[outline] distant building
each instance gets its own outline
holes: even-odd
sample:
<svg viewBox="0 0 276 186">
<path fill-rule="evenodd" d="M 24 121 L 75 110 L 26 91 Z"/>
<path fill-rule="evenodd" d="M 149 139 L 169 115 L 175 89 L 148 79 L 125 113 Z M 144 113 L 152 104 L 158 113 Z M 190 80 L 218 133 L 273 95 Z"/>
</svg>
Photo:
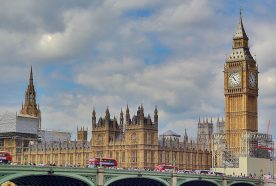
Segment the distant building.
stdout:
<svg viewBox="0 0 276 186">
<path fill-rule="evenodd" d="M 23 164 L 31 162 L 38 164 L 53 164 L 66 166 L 71 165 L 86 166 L 89 158 L 96 157 L 108 157 L 117 159 L 119 167 L 149 168 L 151 169 L 158 164 L 174 164 L 181 169 L 209 169 L 211 165 L 211 155 L 209 149 L 202 148 L 194 141 L 188 141 L 188 136 L 186 130 L 182 141 L 180 141 L 181 136 L 172 131 L 168 131 L 158 137 L 158 111 L 155 107 L 153 121 L 149 114 L 145 117 L 143 105 L 138 107 L 137 114 L 131 117 L 128 106 L 127 105 L 125 116 L 122 110 L 119 119 L 110 117 L 109 109 L 107 107 L 105 117 L 100 117 L 96 122 L 96 113 L 93 109 L 92 116 L 92 137 L 90 142 L 87 138 L 88 134 L 88 130 L 83 127 L 77 129 L 77 141 L 70 141 L 70 133 L 66 132 L 43 130 L 41 128 L 41 113 L 36 102 L 36 95 L 33 82 L 33 74 L 31 69 L 29 83 L 25 97 L 25 101 L 19 115 L 8 113 L 0 115 L 0 149 L 12 152 L 14 163 Z"/>
<path fill-rule="evenodd" d="M 81 127 L 79 130 L 77 127 L 77 141 L 87 141 L 88 139 L 88 128 L 86 129 L 83 128 L 85 127 Z"/>
<path fill-rule="evenodd" d="M 163 147 L 169 147 L 178 148 L 180 145 L 180 137 L 182 136 L 170 130 L 169 130 L 164 133 L 160 135 L 159 136 L 159 145 Z"/>
<path fill-rule="evenodd" d="M 43 130 L 39 130 L 38 134 L 40 138 L 40 141 L 43 142 L 57 142 L 62 141 L 60 142 L 67 141 L 71 140 L 71 133 L 69 132 L 59 131 Z"/>
<path fill-rule="evenodd" d="M 39 106 L 36 102 L 36 94 L 33 82 L 33 73 L 31 68 L 29 80 L 29 84 L 25 93 L 25 101 L 22 107 L 19 115 L 10 112 L 0 113 L 0 150 L 4 150 L 8 151 L 12 153 L 14 162 L 21 163 L 29 158 L 23 157 L 24 152 L 30 149 L 30 146 L 36 144 L 40 144 L 52 142 L 61 142 L 70 140 L 71 134 L 68 132 L 41 130 L 41 114 Z"/>
<path fill-rule="evenodd" d="M 221 121 L 218 117 L 216 126 L 217 130 L 216 133 L 221 134 L 225 134 L 225 121 L 224 121 L 222 117 L 221 119 Z"/>
<path fill-rule="evenodd" d="M 199 117 L 198 125 L 198 128 L 197 141 L 199 148 L 206 149 L 210 150 L 211 139 L 213 134 L 213 126 L 212 117 L 209 123 L 208 118 L 207 119 L 203 119 L 202 123 Z"/>
</svg>

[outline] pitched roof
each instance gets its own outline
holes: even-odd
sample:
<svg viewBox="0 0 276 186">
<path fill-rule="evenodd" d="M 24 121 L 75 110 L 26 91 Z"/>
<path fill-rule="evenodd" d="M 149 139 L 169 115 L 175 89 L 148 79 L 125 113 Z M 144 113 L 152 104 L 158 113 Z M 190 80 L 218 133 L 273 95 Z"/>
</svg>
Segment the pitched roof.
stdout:
<svg viewBox="0 0 276 186">
<path fill-rule="evenodd" d="M 174 136 L 179 137 L 181 136 L 173 131 L 169 130 L 160 135 L 165 136 Z"/>
<path fill-rule="evenodd" d="M 237 26 L 236 33 L 234 35 L 234 39 L 239 39 L 243 38 L 248 40 L 248 37 L 244 29 L 244 26 L 243 25 L 241 11 L 240 13 L 239 22 Z"/>
</svg>

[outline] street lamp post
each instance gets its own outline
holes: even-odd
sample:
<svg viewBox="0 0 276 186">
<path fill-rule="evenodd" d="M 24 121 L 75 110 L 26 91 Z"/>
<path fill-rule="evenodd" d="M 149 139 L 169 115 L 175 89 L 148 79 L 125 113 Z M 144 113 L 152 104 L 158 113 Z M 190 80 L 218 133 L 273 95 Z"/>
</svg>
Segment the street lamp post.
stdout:
<svg viewBox="0 0 276 186">
<path fill-rule="evenodd" d="M 260 177 L 262 180 L 263 176 L 263 171 L 264 170 L 260 169 Z"/>
<path fill-rule="evenodd" d="M 272 178 L 274 181 L 274 162 L 275 158 L 273 156 L 272 163 Z"/>
<path fill-rule="evenodd" d="M 102 168 L 102 157 L 103 157 L 102 153 L 100 153 L 100 168 Z"/>
<path fill-rule="evenodd" d="M 226 151 L 224 149 L 223 153 L 224 159 L 223 164 L 224 172 L 224 176 L 226 176 L 226 160 L 225 159 L 226 155 Z"/>
<path fill-rule="evenodd" d="M 173 163 L 173 172 L 175 172 L 175 170 L 176 160 L 174 158 Z"/>
<path fill-rule="evenodd" d="M 271 178 L 274 179 L 274 159 L 273 155 L 270 159 L 271 163 L 270 162 L 270 167 L 271 169 L 271 165 L 272 163 L 272 172 L 271 170 L 272 173 Z"/>
</svg>

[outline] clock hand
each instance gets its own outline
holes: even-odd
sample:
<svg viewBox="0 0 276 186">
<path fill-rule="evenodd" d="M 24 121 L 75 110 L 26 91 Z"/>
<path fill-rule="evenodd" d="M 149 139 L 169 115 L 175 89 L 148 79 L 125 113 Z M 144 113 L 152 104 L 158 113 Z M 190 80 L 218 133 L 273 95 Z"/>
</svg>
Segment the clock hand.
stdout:
<svg viewBox="0 0 276 186">
<path fill-rule="evenodd" d="M 233 76 L 234 81 L 236 81 L 235 77 Z"/>
</svg>

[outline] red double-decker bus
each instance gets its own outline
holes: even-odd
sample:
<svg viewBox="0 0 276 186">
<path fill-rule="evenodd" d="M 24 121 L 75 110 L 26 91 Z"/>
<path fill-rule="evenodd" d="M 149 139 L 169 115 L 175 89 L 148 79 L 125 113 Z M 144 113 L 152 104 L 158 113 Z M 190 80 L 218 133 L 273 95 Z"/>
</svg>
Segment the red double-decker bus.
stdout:
<svg viewBox="0 0 276 186">
<path fill-rule="evenodd" d="M 0 164 L 10 164 L 12 161 L 12 157 L 10 153 L 5 151 L 0 151 Z"/>
<path fill-rule="evenodd" d="M 164 172 L 169 171 L 169 172 L 175 170 L 177 170 L 177 167 L 172 165 L 156 165 L 154 169 L 156 171 Z"/>
<path fill-rule="evenodd" d="M 97 167 L 101 166 L 106 167 L 117 167 L 117 161 L 115 159 L 109 158 L 91 158 L 93 159 L 89 159 L 89 163 L 88 166 L 91 167 Z"/>
</svg>

